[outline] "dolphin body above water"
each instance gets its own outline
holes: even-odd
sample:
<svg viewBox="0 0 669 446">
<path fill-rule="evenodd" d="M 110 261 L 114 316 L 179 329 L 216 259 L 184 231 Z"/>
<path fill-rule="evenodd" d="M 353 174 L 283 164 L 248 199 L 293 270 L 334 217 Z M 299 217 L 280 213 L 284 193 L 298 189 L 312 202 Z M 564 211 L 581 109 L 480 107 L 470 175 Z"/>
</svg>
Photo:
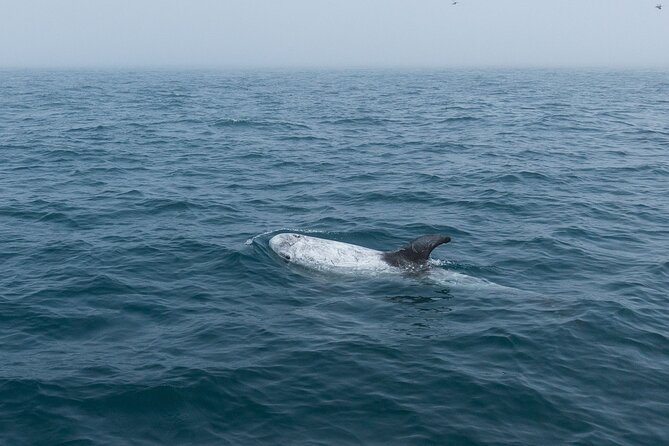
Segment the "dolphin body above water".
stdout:
<svg viewBox="0 0 669 446">
<path fill-rule="evenodd" d="M 422 236 L 412 241 L 395 251 L 380 251 L 351 244 L 293 233 L 282 233 L 270 238 L 269 247 L 284 260 L 304 267 L 321 271 L 347 273 L 367 272 L 376 273 L 391 272 L 399 269 L 411 272 L 419 272 L 427 268 L 430 253 L 438 246 L 452 240 L 448 236 L 436 234 Z"/>
</svg>

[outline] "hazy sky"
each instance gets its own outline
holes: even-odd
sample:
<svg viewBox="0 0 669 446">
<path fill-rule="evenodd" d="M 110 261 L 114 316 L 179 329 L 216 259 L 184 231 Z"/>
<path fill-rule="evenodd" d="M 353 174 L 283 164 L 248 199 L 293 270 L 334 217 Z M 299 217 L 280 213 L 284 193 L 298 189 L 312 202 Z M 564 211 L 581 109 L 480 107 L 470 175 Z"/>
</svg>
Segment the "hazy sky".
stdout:
<svg viewBox="0 0 669 446">
<path fill-rule="evenodd" d="M 43 0 L 0 0 L 0 67 L 43 66 L 200 66 L 207 67 L 454 66 L 620 66 L 669 68 L 669 2 L 662 11 L 655 9 L 656 0 L 462 0 L 454 7 L 451 0 Z"/>
</svg>

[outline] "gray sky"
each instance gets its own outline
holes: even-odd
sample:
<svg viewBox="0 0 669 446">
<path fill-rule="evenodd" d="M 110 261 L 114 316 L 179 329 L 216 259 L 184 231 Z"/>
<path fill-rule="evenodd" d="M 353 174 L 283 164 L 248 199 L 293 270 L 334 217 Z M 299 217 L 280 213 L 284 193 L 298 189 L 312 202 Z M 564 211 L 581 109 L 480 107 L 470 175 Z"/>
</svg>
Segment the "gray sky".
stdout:
<svg viewBox="0 0 669 446">
<path fill-rule="evenodd" d="M 669 2 L 661 12 L 654 7 L 659 0 L 462 0 L 455 6 L 446 0 L 0 0 L 0 67 L 126 66 L 264 67 L 439 66 L 620 66 L 669 68 Z"/>
</svg>

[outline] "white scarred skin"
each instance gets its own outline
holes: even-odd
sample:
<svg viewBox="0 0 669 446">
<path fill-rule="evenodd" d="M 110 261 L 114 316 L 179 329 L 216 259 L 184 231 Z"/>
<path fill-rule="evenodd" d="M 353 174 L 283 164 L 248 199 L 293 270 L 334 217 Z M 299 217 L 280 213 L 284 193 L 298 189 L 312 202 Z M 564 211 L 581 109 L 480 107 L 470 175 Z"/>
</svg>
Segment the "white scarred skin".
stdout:
<svg viewBox="0 0 669 446">
<path fill-rule="evenodd" d="M 398 268 L 391 266 L 382 259 L 383 252 L 351 244 L 291 233 L 283 233 L 270 238 L 269 245 L 271 249 L 284 259 L 292 263 L 312 269 L 323 271 L 334 271 L 344 273 L 371 272 L 387 272 L 398 271 Z"/>
<path fill-rule="evenodd" d="M 383 252 L 351 244 L 292 233 L 282 233 L 270 238 L 269 247 L 282 258 L 291 263 L 317 271 L 337 273 L 347 275 L 357 275 L 372 276 L 402 273 L 408 270 L 389 265 L 383 258 Z M 437 284 L 470 288 L 492 287 L 501 289 L 505 287 L 491 283 L 484 279 L 480 279 L 440 268 L 430 268 L 426 271 L 420 267 L 421 277 Z"/>
</svg>

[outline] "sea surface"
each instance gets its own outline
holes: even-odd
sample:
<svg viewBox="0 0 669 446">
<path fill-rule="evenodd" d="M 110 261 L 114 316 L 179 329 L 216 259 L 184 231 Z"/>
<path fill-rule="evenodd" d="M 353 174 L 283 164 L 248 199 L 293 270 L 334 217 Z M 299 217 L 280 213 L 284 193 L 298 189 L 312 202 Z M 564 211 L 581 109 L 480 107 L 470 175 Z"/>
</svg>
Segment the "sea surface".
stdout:
<svg viewBox="0 0 669 446">
<path fill-rule="evenodd" d="M 657 445 L 669 443 L 669 72 L 655 71 L 488 70 L 194 71 L 0 70 L 0 445 Z M 435 283 L 398 273 L 396 277 L 326 274 L 286 264 L 269 249 L 268 240 L 279 232 L 295 232 L 389 251 L 422 234 L 447 233 L 453 241 L 434 250 L 431 268 L 447 279 Z"/>
</svg>

